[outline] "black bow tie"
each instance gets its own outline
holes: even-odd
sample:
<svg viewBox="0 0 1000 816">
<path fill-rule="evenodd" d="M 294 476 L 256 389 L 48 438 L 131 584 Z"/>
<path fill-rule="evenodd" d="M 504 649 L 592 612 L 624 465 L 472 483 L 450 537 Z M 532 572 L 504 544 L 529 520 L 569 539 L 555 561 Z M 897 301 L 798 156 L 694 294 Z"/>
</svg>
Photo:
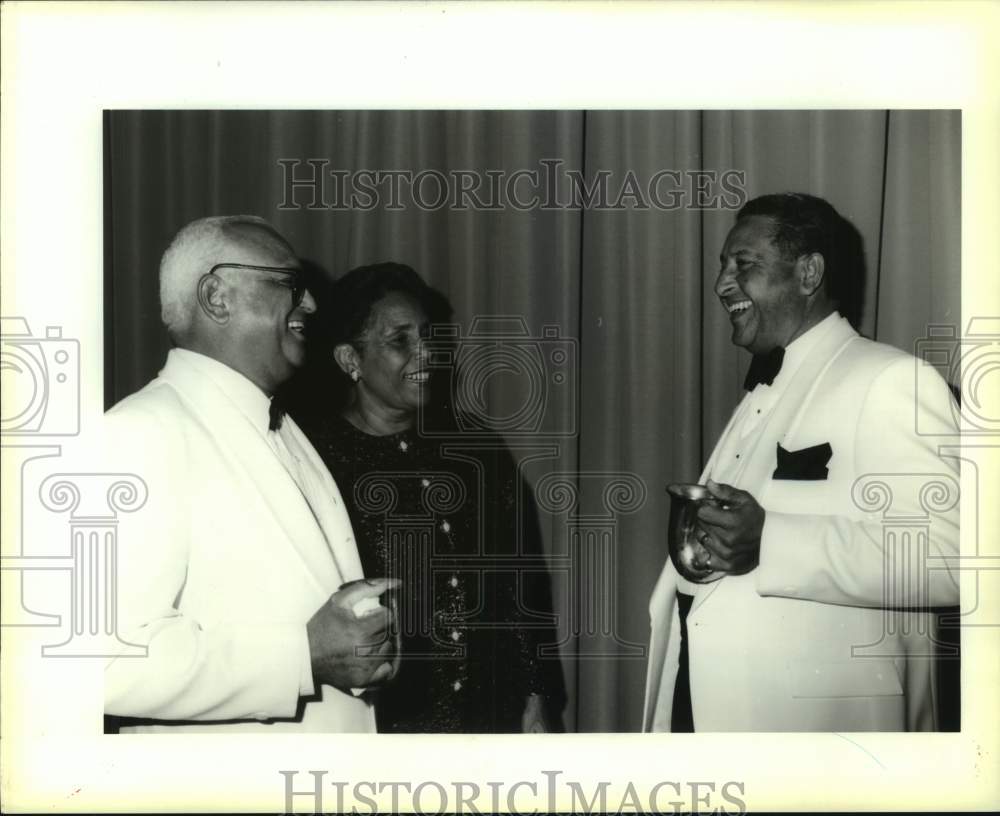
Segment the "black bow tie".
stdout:
<svg viewBox="0 0 1000 816">
<path fill-rule="evenodd" d="M 760 383 L 771 385 L 781 368 L 785 352 L 784 348 L 779 346 L 764 354 L 755 354 L 744 381 L 744 387 L 747 391 L 751 391 Z"/>
<path fill-rule="evenodd" d="M 286 412 L 281 400 L 276 396 L 271 399 L 269 407 L 269 431 L 276 431 L 280 429 Z"/>
</svg>

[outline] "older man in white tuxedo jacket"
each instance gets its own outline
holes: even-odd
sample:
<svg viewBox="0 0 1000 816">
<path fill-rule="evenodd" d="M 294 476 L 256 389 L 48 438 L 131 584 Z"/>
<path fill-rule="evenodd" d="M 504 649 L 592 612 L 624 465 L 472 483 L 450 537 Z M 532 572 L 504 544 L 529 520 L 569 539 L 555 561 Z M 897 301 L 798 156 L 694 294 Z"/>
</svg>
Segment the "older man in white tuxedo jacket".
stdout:
<svg viewBox="0 0 1000 816">
<path fill-rule="evenodd" d="M 158 378 L 108 412 L 106 430 L 114 459 L 146 480 L 147 504 L 119 524 L 118 638 L 132 645 L 106 664 L 105 712 L 129 718 L 128 731 L 373 732 L 373 711 L 361 689 L 383 681 L 392 671 L 387 612 L 376 599 L 389 585 L 384 581 L 360 582 L 341 590 L 343 584 L 363 578 L 355 541 L 337 486 L 308 441 L 290 418 L 272 417 L 271 396 L 304 360 L 305 319 L 315 308 L 290 246 L 270 225 L 252 216 L 206 218 L 183 227 L 164 255 L 160 271 L 162 315 L 175 346 Z"/>
<path fill-rule="evenodd" d="M 836 310 L 830 286 L 847 224 L 828 203 L 810 196 L 789 194 L 756 198 L 741 210 L 723 248 L 715 292 L 730 315 L 734 342 L 755 354 L 747 386 L 751 389 L 734 413 L 700 477 L 722 505 L 702 505 L 698 517 L 712 581 L 697 584 L 682 577 L 668 560 L 650 602 L 652 632 L 644 715 L 644 730 L 705 731 L 822 731 L 935 730 L 934 607 L 958 604 L 957 578 L 943 566 L 958 553 L 958 486 L 955 462 L 939 457 L 936 446 L 957 436 L 950 391 L 937 373 L 899 350 L 861 338 Z M 883 499 L 891 495 L 889 512 L 896 520 L 926 519 L 927 537 L 894 538 L 885 523 Z M 751 381 L 770 360 L 772 373 L 757 384 Z"/>
</svg>

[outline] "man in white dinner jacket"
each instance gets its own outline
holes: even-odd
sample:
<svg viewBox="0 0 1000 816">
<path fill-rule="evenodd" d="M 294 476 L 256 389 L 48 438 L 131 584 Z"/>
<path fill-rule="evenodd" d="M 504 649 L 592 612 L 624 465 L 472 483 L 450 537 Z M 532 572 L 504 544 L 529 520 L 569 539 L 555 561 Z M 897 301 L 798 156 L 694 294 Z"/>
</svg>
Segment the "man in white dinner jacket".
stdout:
<svg viewBox="0 0 1000 816">
<path fill-rule="evenodd" d="M 271 410 L 271 396 L 305 359 L 305 318 L 316 309 L 291 247 L 268 223 L 251 215 L 200 219 L 182 228 L 164 254 L 160 268 L 161 314 L 175 347 L 155 380 L 114 407 L 105 417 L 110 458 L 145 480 L 149 495 L 144 507 L 119 522 L 117 638 L 134 646 L 106 663 L 105 713 L 128 718 L 124 730 L 153 731 L 374 732 L 373 712 L 361 689 L 382 682 L 392 671 L 387 612 L 377 601 L 388 581 L 360 582 L 340 591 L 342 584 L 363 578 L 355 539 L 336 485 L 309 442 L 291 419 Z"/>
<path fill-rule="evenodd" d="M 683 578 L 668 561 L 650 599 L 651 639 L 643 728 L 661 731 L 891 731 L 936 729 L 933 607 L 958 604 L 957 576 L 943 567 L 958 551 L 958 484 L 956 463 L 937 454 L 942 437 L 957 438 L 951 393 L 938 373 L 899 350 L 860 337 L 837 311 L 836 276 L 846 274 L 843 249 L 850 226 L 826 201 L 799 193 L 754 198 L 741 210 L 723 248 L 715 291 L 731 320 L 733 342 L 754 354 L 745 395 L 715 447 L 700 479 L 721 503 L 699 508 L 700 536 L 717 580 L 697 584 Z M 927 537 L 893 538 L 883 514 L 899 520 L 926 520 Z"/>
</svg>

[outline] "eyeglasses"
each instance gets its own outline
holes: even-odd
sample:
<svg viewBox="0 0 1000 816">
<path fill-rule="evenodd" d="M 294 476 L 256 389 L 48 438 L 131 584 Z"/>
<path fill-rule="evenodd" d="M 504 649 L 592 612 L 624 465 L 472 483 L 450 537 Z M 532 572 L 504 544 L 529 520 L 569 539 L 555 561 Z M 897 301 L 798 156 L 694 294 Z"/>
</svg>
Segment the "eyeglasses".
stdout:
<svg viewBox="0 0 1000 816">
<path fill-rule="evenodd" d="M 299 306 L 303 299 L 307 287 L 302 280 L 300 270 L 287 268 L 231 263 L 220 263 L 213 266 L 207 274 L 212 275 L 220 268 L 229 268 L 280 274 L 293 278 L 290 282 L 279 280 L 270 280 L 271 283 L 291 290 L 293 310 Z"/>
</svg>

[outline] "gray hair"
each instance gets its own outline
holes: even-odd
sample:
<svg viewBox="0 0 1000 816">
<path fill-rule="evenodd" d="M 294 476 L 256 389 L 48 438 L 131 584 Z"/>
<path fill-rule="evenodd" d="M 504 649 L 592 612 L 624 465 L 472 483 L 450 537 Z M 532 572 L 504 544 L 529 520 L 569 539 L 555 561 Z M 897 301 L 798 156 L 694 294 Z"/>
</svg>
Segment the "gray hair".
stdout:
<svg viewBox="0 0 1000 816">
<path fill-rule="evenodd" d="M 196 302 L 195 293 L 198 281 L 214 264 L 223 261 L 227 249 L 235 243 L 248 240 L 247 231 L 264 230 L 287 247 L 287 242 L 265 219 L 252 215 L 206 217 L 189 223 L 180 229 L 162 256 L 159 272 L 159 284 L 162 322 L 173 339 L 188 331 L 192 325 Z"/>
</svg>

